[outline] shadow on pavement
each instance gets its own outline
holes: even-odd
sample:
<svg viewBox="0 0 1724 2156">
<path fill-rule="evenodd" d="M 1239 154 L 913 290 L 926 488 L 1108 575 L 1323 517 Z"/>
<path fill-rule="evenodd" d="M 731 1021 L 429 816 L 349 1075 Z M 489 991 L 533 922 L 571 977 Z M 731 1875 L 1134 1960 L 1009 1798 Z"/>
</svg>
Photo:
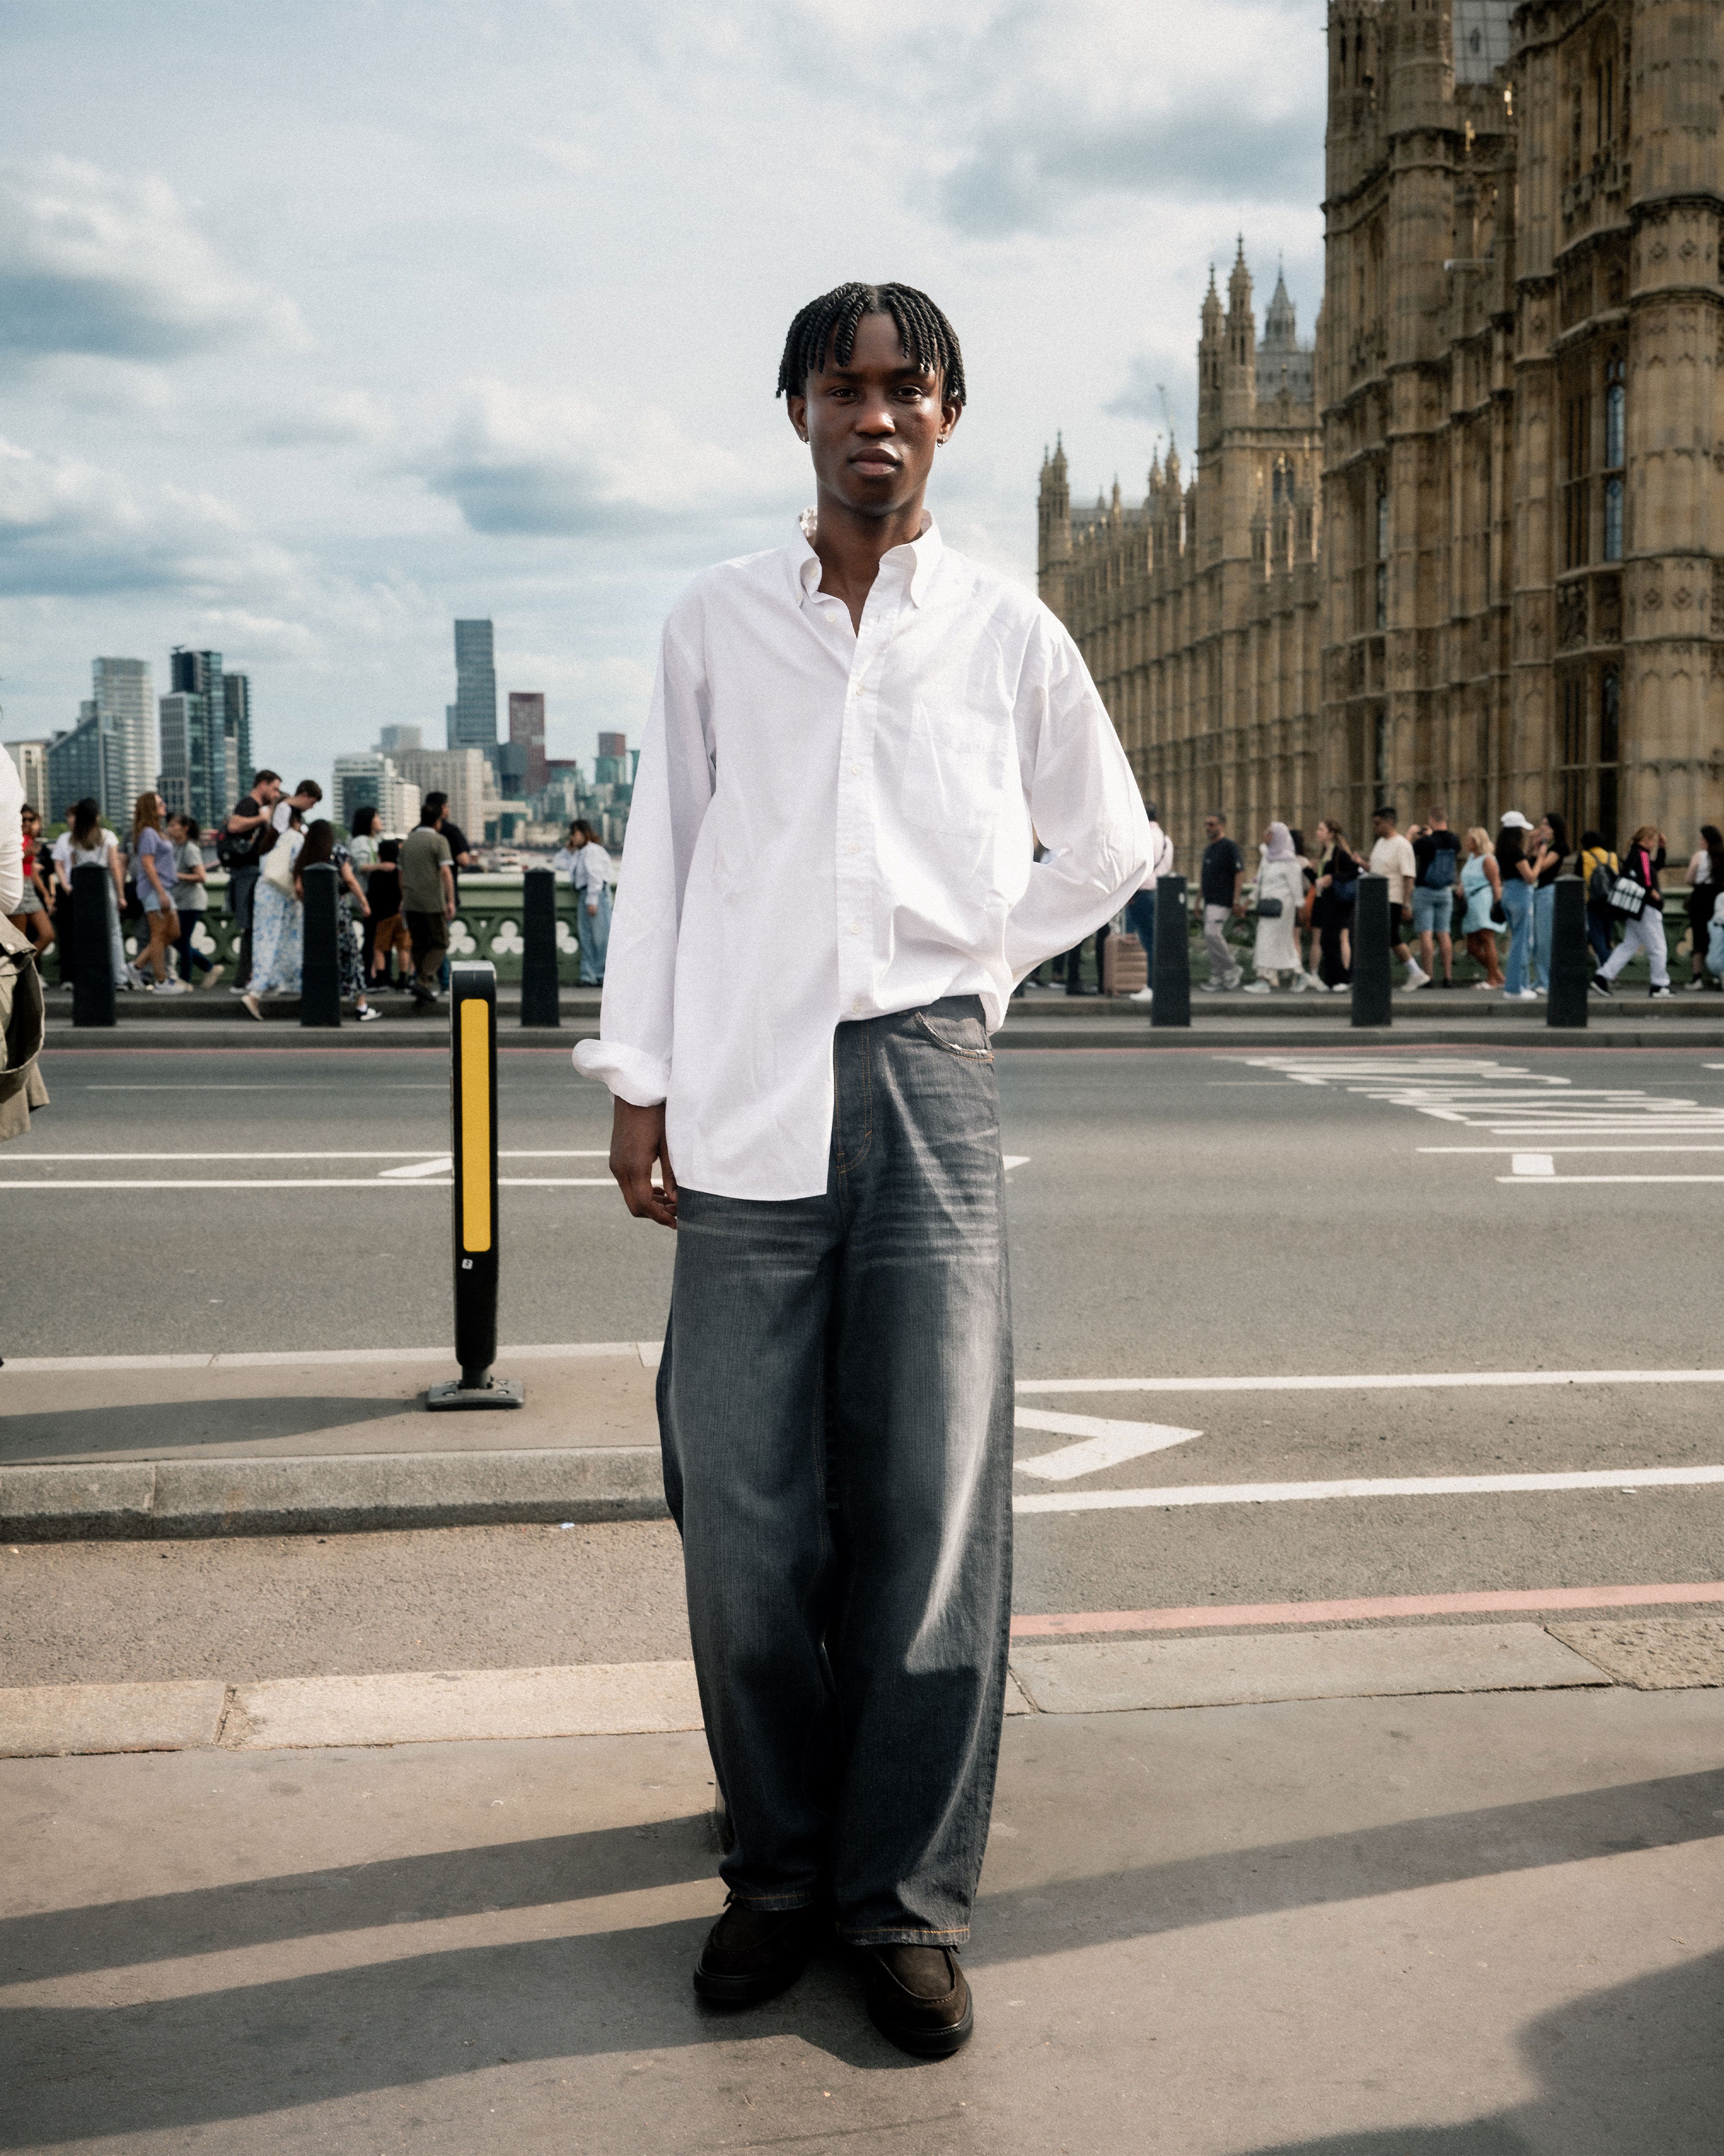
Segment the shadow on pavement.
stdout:
<svg viewBox="0 0 1724 2156">
<path fill-rule="evenodd" d="M 861 2020 L 854 1974 L 837 1958 L 816 1966 L 791 1994 L 736 2021 L 702 2014 L 689 1990 L 688 1968 L 706 1917 L 387 1958 L 135 2005 L 18 2009 L 8 2017 L 12 2087 L 0 2145 L 16 2147 L 206 2123 L 431 2082 L 496 2063 L 644 2051 L 786 2034 L 862 2070 L 906 2065 Z M 1670 1778 L 1065 1881 L 986 1897 L 972 1967 L 1203 1924 L 1717 1836 L 1724 1772 Z M 286 1943 L 385 1925 L 542 1907 L 708 1877 L 715 1863 L 704 1815 L 639 1827 L 431 1855 L 18 1918 L 0 1928 L 0 1962 L 18 1980 Z M 1583 2001 L 1537 2025 L 1529 2040 L 1551 2071 L 1592 2077 L 1670 2048 L 1662 2102 L 1675 2120 L 1717 2100 L 1719 2061 L 1695 2030 L 1699 1984 L 1716 1988 L 1716 1963 L 1649 1981 L 1614 2013 Z M 1517 2140 L 1511 2122 L 1304 2145 L 1297 2156 L 1576 2156 L 1585 2143 Z M 1598 2156 L 1673 2156 L 1701 2143 L 1644 2138 L 1598 2142 Z"/>
<path fill-rule="evenodd" d="M 1717 2037 L 1724 2016 L 1724 1953 L 1596 1993 L 1533 2020 L 1520 2034 L 1520 2046 L 1543 2085 L 1540 2097 L 1509 2112 L 1445 2128 L 1397 2128 L 1264 2147 L 1250 2156 L 1711 2156 L 1724 2133 L 1724 2053 Z"/>
<path fill-rule="evenodd" d="M 292 1438 L 401 1416 L 416 1406 L 417 1395 L 397 1399 L 324 1397 L 240 1398 L 18 1413 L 0 1420 L 0 1461 L 14 1464 L 84 1459 L 94 1455 L 157 1459 L 194 1446 Z"/>
</svg>

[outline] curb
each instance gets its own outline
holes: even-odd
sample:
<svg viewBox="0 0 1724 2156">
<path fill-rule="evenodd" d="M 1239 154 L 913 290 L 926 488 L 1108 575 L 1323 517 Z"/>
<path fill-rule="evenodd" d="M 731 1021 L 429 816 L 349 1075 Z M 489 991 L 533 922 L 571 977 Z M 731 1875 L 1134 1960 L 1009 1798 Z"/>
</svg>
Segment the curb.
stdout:
<svg viewBox="0 0 1724 2156">
<path fill-rule="evenodd" d="M 0 1467 L 0 1539 L 31 1542 L 343 1532 L 428 1527 L 653 1520 L 669 1517 L 656 1445 L 513 1451 L 231 1459 Z"/>
</svg>

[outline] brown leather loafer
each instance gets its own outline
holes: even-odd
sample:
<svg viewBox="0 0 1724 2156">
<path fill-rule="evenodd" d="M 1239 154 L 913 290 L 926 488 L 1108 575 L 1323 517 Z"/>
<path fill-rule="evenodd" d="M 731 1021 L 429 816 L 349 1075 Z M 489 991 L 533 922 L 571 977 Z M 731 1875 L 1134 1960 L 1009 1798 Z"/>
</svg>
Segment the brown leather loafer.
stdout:
<svg viewBox="0 0 1724 2156">
<path fill-rule="evenodd" d="M 814 1907 L 768 1911 L 739 1903 L 732 1898 L 708 1935 L 695 1967 L 692 1983 L 698 1995 L 711 2004 L 741 2007 L 764 2001 L 783 1990 L 800 1975 L 815 1944 L 818 1918 Z"/>
<path fill-rule="evenodd" d="M 947 1947 L 892 1944 L 866 1948 L 870 1968 L 868 2004 L 870 2019 L 881 2034 L 903 2051 L 921 2057 L 945 2057 L 959 2050 L 973 2031 L 973 2015 L 970 1990 L 954 1949 Z"/>
</svg>

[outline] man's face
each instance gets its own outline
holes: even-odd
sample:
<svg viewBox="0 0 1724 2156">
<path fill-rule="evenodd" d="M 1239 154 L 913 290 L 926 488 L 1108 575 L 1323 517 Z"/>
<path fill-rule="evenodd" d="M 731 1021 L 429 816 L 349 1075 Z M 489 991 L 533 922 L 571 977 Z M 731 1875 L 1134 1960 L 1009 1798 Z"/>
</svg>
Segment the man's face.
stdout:
<svg viewBox="0 0 1724 2156">
<path fill-rule="evenodd" d="M 1373 831 L 1379 839 L 1394 834 L 1396 824 L 1394 818 L 1374 815 L 1373 819 Z"/>
<path fill-rule="evenodd" d="M 1212 816 L 1205 819 L 1204 828 L 1207 837 L 1212 843 L 1220 839 L 1224 834 L 1224 827 L 1220 819 Z"/>
<path fill-rule="evenodd" d="M 282 787 L 280 780 L 270 780 L 259 783 L 254 789 L 254 796 L 263 807 L 272 807 L 277 803 L 281 797 Z"/>
<path fill-rule="evenodd" d="M 839 367 L 829 348 L 822 371 L 808 374 L 803 393 L 788 397 L 789 417 L 799 436 L 809 444 L 819 490 L 861 516 L 884 518 L 916 501 L 926 485 L 937 444 L 950 437 L 962 408 L 942 401 L 940 377 L 906 362 L 895 324 L 889 315 L 868 315 L 859 321 L 849 365 Z"/>
</svg>

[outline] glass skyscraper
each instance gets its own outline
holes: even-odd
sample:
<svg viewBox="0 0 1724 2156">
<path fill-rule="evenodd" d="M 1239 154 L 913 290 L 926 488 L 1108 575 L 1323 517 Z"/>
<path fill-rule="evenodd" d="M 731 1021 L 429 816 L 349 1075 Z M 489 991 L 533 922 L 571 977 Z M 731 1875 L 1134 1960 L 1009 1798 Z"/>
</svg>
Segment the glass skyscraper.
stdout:
<svg viewBox="0 0 1724 2156">
<path fill-rule="evenodd" d="M 454 624 L 457 685 L 456 702 L 446 707 L 447 746 L 450 750 L 477 746 L 490 762 L 495 760 L 497 746 L 497 694 L 494 654 L 493 623 L 490 619 L 456 619 Z"/>
</svg>

